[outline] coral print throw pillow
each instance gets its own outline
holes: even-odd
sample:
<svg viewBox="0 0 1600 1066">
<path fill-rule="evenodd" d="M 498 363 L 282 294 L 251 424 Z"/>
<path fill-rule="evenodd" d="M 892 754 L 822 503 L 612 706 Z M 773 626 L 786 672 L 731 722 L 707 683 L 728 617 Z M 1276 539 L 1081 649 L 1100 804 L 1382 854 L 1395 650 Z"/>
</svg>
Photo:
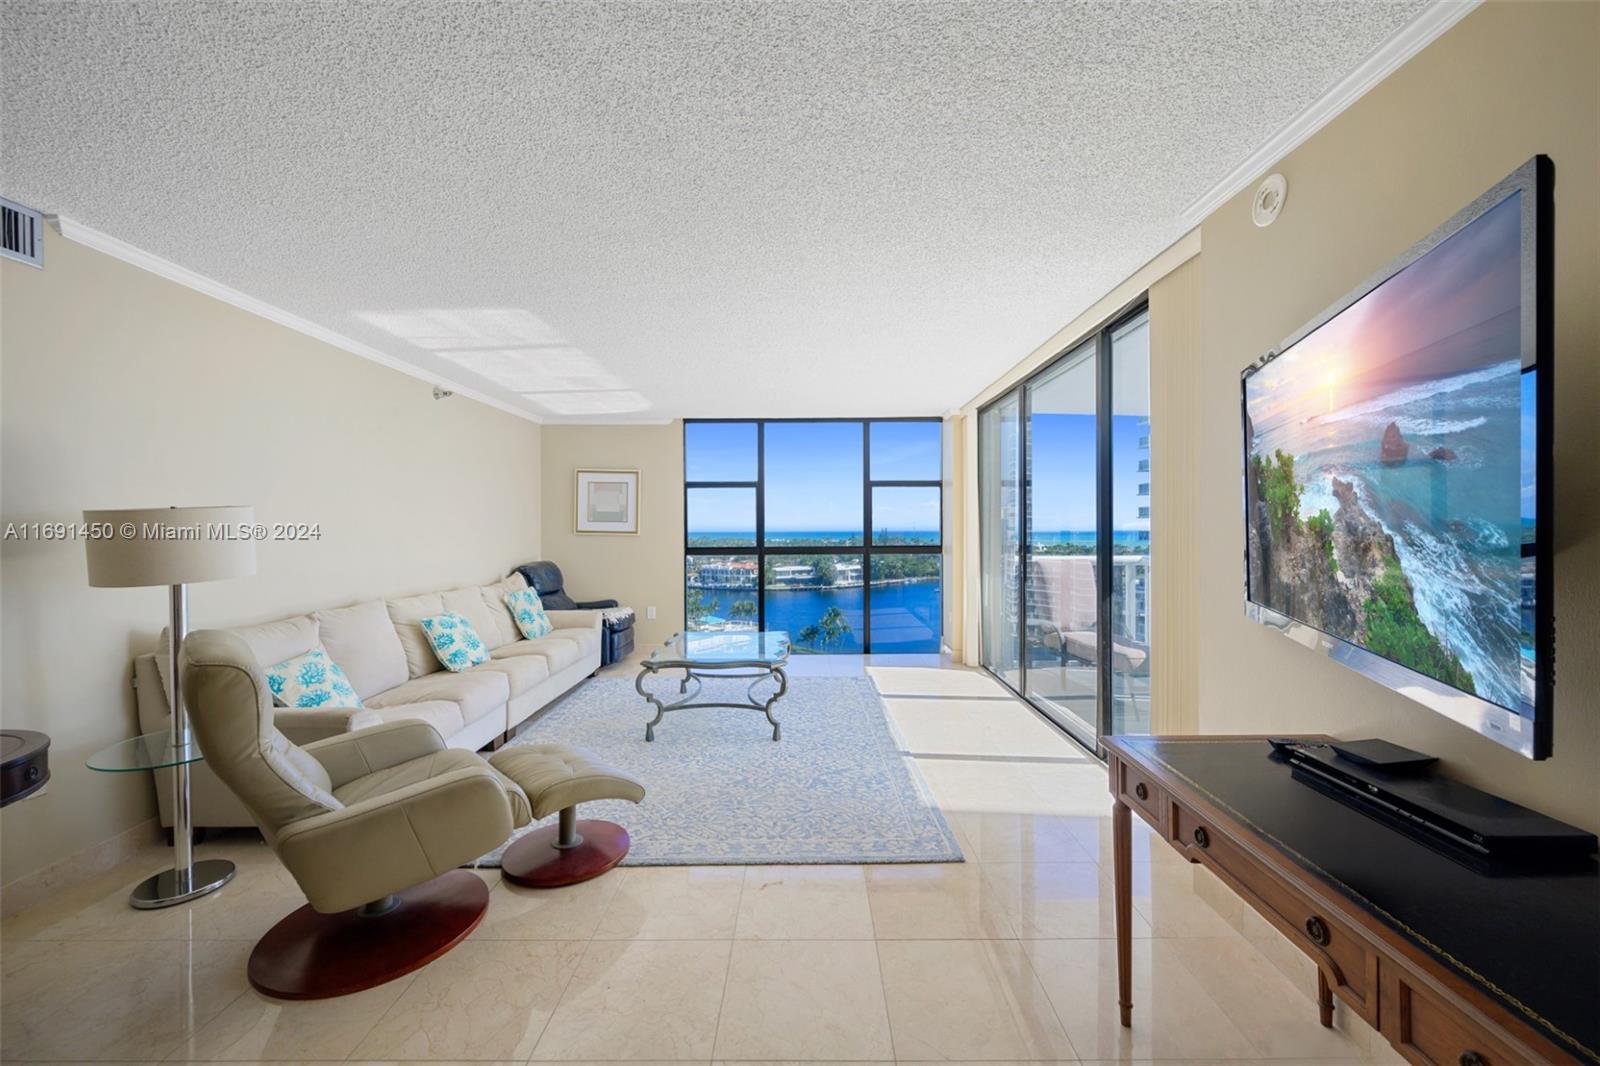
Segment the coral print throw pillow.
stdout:
<svg viewBox="0 0 1600 1066">
<path fill-rule="evenodd" d="M 439 615 L 423 618 L 420 624 L 439 662 L 449 671 L 460 672 L 489 660 L 489 650 L 467 619 L 459 613 L 446 612 Z"/>
<path fill-rule="evenodd" d="M 550 633 L 554 628 L 536 592 L 532 589 L 522 589 L 505 594 L 504 599 L 525 639 L 532 640 Z"/>
<path fill-rule="evenodd" d="M 268 667 L 264 673 L 275 704 L 282 707 L 308 709 L 321 708 L 362 708 L 363 703 L 349 682 L 342 668 L 319 647 Z"/>
</svg>

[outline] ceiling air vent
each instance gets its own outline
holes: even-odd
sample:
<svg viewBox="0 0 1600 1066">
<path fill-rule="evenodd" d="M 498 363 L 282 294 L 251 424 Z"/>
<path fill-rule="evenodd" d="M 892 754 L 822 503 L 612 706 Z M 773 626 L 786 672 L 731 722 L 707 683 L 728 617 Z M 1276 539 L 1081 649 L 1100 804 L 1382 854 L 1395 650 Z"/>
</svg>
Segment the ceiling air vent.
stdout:
<svg viewBox="0 0 1600 1066">
<path fill-rule="evenodd" d="M 43 218 L 40 213 L 0 196 L 0 255 L 42 269 Z"/>
</svg>

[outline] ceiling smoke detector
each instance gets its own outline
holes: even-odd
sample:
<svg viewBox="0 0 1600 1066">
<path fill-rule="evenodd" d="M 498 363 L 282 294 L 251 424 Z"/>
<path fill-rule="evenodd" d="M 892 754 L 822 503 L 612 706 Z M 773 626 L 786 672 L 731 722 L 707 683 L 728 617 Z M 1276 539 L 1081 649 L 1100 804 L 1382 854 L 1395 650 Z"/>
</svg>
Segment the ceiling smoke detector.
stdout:
<svg viewBox="0 0 1600 1066">
<path fill-rule="evenodd" d="M 1256 227 L 1266 227 L 1273 223 L 1281 212 L 1287 193 L 1287 182 L 1281 173 L 1274 173 L 1263 180 L 1253 196 L 1251 207 L 1252 218 Z"/>
</svg>

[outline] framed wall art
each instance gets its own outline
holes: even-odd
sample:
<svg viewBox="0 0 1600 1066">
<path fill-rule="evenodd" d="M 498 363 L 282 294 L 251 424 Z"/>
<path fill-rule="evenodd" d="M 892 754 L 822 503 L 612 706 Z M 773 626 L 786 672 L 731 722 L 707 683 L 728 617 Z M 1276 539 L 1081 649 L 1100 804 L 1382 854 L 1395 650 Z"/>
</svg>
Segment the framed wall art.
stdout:
<svg viewBox="0 0 1600 1066">
<path fill-rule="evenodd" d="M 575 532 L 582 534 L 635 534 L 639 533 L 638 518 L 640 474 L 638 470 L 577 469 L 575 475 Z"/>
</svg>

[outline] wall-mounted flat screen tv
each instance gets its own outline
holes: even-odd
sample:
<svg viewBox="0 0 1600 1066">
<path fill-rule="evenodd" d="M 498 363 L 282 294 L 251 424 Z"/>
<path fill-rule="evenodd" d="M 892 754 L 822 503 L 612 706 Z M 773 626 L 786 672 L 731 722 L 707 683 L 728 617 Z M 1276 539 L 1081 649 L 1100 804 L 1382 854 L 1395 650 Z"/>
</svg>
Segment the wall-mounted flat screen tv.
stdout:
<svg viewBox="0 0 1600 1066">
<path fill-rule="evenodd" d="M 1242 374 L 1246 534 L 1247 612 L 1251 617 L 1526 756 L 1543 759 L 1550 751 L 1553 692 L 1553 615 L 1550 549 L 1552 404 L 1552 164 L 1537 156 Z"/>
</svg>

